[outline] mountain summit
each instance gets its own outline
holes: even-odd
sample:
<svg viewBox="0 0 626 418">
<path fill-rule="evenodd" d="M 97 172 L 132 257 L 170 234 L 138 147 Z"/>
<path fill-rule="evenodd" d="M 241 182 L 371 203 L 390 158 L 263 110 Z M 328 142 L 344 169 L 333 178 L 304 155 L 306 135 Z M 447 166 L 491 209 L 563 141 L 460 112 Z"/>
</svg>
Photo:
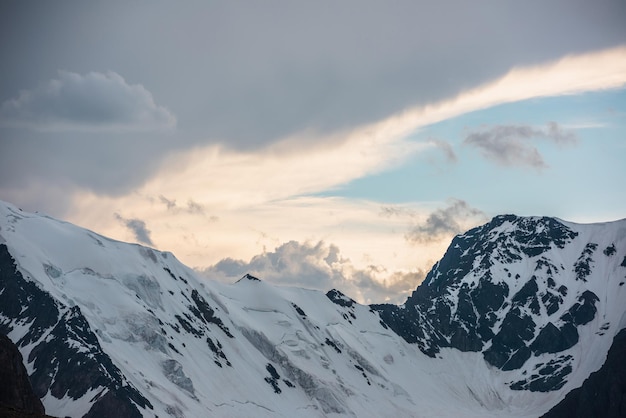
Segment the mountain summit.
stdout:
<svg viewBox="0 0 626 418">
<path fill-rule="evenodd" d="M 618 246 L 623 243 L 626 231 L 624 222 L 595 225 L 577 225 L 550 218 L 529 217 L 525 218 L 509 215 L 495 217 L 491 222 L 455 237 L 444 256 L 430 271 L 422 285 L 417 288 L 402 307 L 378 306 L 384 321 L 408 342 L 416 343 L 424 353 L 433 357 L 446 346 L 467 352 L 481 352 L 486 363 L 503 371 L 524 370 L 523 376 L 506 384 L 512 389 L 548 392 L 564 387 L 576 364 L 598 352 L 606 353 L 613 336 L 626 325 L 623 304 L 626 295 L 623 288 L 626 272 L 626 260 L 623 249 L 618 253 Z"/>
<path fill-rule="evenodd" d="M 602 367 L 610 350 L 617 353 L 614 339 L 626 325 L 626 221 L 581 225 L 543 217 L 498 216 L 486 224 L 454 238 L 446 253 L 403 305 L 361 305 L 335 289 L 325 293 L 303 289 L 277 287 L 249 275 L 231 285 L 199 279 L 195 272 L 181 264 L 172 254 L 109 239 L 82 228 L 41 215 L 26 213 L 7 203 L 0 203 L 0 333 L 7 335 L 20 349 L 35 394 L 41 398 L 47 413 L 59 416 L 228 416 L 447 416 L 540 417 Z M 611 386 L 613 411 L 619 410 L 624 388 Z"/>
</svg>

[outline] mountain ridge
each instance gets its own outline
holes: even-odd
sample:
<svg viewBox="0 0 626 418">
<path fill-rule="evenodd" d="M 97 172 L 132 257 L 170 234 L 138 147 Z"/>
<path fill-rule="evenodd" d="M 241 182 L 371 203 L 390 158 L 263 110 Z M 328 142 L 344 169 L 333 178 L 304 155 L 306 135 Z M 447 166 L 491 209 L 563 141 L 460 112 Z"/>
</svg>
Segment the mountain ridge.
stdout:
<svg viewBox="0 0 626 418">
<path fill-rule="evenodd" d="M 445 255 L 428 274 L 423 284 L 419 286 L 407 300 L 405 307 L 412 307 L 416 311 L 401 310 L 392 306 L 380 306 L 383 316 L 406 341 L 417 343 L 425 354 L 434 356 L 441 347 L 453 347 L 463 351 L 482 351 L 488 363 L 503 370 L 516 370 L 533 357 L 563 352 L 577 343 L 579 338 L 578 327 L 589 323 L 596 316 L 598 296 L 589 289 L 580 290 L 574 299 L 567 291 L 577 287 L 558 279 L 568 275 L 560 274 L 571 266 L 575 282 L 586 282 L 591 272 L 591 254 L 598 250 L 598 244 L 590 241 L 580 245 L 572 252 L 577 260 L 561 260 L 558 266 L 542 255 L 563 249 L 580 234 L 571 229 L 574 225 L 580 230 L 585 227 L 545 217 L 517 217 L 513 215 L 500 215 L 489 222 L 454 238 Z M 515 382 L 511 387 L 515 389 L 528 389 L 532 391 L 547 391 L 565 384 L 564 376 L 569 373 L 571 358 L 564 358 L 558 363 L 554 357 L 539 373 L 549 377 Z M 515 263 L 525 257 L 534 261 L 535 266 L 527 276 L 515 269 Z M 603 247 L 603 256 L 612 257 L 616 251 L 615 243 Z M 561 378 L 555 378 L 555 370 L 560 369 Z M 485 243 L 483 238 L 486 234 L 493 236 Z M 427 339 L 423 332 L 432 327 Z M 546 324 L 534 323 L 549 318 Z M 612 223 L 603 223 L 603 227 L 611 227 Z M 613 225 L 620 225 L 624 222 L 616 221 Z M 608 321 L 602 327 L 611 326 Z M 398 321 L 394 316 L 403 317 Z M 456 291 L 454 298 L 449 296 Z"/>
<path fill-rule="evenodd" d="M 133 244 L 126 244 L 51 218 L 24 212 L 9 204 L 0 204 L 0 241 L 6 248 L 0 309 L 0 331 L 16 340 L 49 414 L 88 416 L 125 404 L 130 415 L 196 416 L 205 414 L 275 416 L 453 416 L 462 410 L 465 416 L 541 416 L 603 364 L 615 335 L 626 326 L 623 283 L 626 273 L 626 221 L 590 225 L 569 223 L 550 218 L 504 215 L 455 238 L 445 255 L 403 305 L 360 305 L 336 289 L 325 293 L 303 289 L 275 287 L 254 277 L 229 285 L 203 280 L 168 253 Z M 71 385 L 58 365 L 69 365 L 74 359 L 79 375 L 89 363 L 104 365 L 105 373 L 85 382 L 81 390 Z M 49 314 L 29 310 L 29 296 L 48 300 L 37 305 Z"/>
</svg>

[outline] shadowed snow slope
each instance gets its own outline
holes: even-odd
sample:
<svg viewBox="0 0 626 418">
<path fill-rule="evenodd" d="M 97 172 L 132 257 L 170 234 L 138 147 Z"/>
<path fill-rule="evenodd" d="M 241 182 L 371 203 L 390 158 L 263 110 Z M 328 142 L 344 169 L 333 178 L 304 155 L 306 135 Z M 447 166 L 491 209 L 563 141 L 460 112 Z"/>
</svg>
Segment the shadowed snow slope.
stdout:
<svg viewBox="0 0 626 418">
<path fill-rule="evenodd" d="M 120 416 L 268 416 L 354 416 L 391 417 L 401 416 L 534 417 L 542 415 L 602 366 L 615 335 L 626 326 L 626 221 L 581 226 L 549 218 L 496 217 L 489 223 L 455 238 L 445 255 L 404 305 L 360 305 L 338 291 L 323 292 L 274 286 L 248 275 L 232 285 L 203 280 L 169 253 L 112 240 L 72 225 L 37 214 L 28 214 L 7 203 L 0 203 L 0 332 L 8 335 L 21 351 L 34 389 L 51 416 L 101 416 L 113 411 Z"/>
</svg>

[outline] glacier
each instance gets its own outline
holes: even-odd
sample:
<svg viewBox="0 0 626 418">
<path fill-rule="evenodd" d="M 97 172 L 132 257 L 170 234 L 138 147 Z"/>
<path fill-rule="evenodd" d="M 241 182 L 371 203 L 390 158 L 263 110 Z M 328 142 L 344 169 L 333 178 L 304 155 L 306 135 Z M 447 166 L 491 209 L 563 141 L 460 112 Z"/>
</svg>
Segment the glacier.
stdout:
<svg viewBox="0 0 626 418">
<path fill-rule="evenodd" d="M 381 417 L 537 417 L 545 414 L 603 364 L 616 335 L 626 327 L 626 220 L 597 224 L 577 224 L 552 218 L 501 216 L 454 239 L 447 252 L 403 305 L 361 305 L 337 290 L 322 292 L 292 287 L 275 286 L 248 275 L 232 285 L 205 279 L 178 261 L 172 253 L 113 240 L 74 225 L 39 214 L 27 213 L 8 203 L 0 202 L 0 331 L 18 345 L 36 394 L 41 398 L 48 414 L 59 416 L 100 416 L 113 409 L 121 416 L 320 417 L 328 416 Z"/>
</svg>

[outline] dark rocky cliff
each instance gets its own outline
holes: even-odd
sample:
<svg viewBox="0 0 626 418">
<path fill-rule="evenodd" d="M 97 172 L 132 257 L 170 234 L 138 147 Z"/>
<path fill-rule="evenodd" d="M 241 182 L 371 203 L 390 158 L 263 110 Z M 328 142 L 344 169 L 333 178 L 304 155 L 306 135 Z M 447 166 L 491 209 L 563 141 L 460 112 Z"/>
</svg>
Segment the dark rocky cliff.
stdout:
<svg viewBox="0 0 626 418">
<path fill-rule="evenodd" d="M 24 366 L 22 356 L 17 348 L 7 336 L 0 334 L 0 416 L 42 416 L 44 413 L 44 408 L 40 400 L 34 393 L 29 380 L 27 372 Z"/>
<path fill-rule="evenodd" d="M 621 418 L 626 417 L 626 328 L 617 334 L 604 364 L 601 369 L 591 374 L 585 381 L 582 386 L 572 391 L 558 404 L 541 418 Z"/>
<path fill-rule="evenodd" d="M 59 399 L 68 396 L 74 399 L 78 399 L 90 390 L 99 390 L 95 401 L 87 416 L 92 417 L 141 417 L 136 405 L 151 408 L 150 403 L 126 380 L 121 372 L 103 351 L 96 336 L 90 328 L 78 306 L 68 307 L 56 301 L 33 282 L 25 279 L 16 267 L 15 261 L 4 244 L 0 244 L 0 327 L 0 334 L 9 334 L 16 323 L 30 323 L 28 332 L 15 343 L 19 347 L 35 344 L 27 360 L 33 364 L 33 373 L 29 376 L 35 397 L 43 397 L 48 393 Z"/>
</svg>

